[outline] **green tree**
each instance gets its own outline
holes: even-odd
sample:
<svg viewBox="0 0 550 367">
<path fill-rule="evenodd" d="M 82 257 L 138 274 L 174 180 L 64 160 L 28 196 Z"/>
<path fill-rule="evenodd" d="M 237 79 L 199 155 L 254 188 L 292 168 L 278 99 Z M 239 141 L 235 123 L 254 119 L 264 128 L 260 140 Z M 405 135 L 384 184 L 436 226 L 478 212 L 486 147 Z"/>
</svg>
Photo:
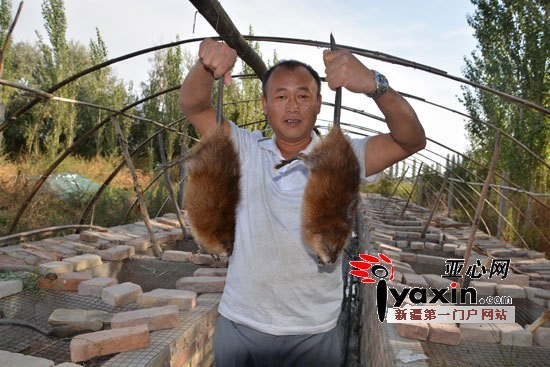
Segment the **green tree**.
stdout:
<svg viewBox="0 0 550 367">
<path fill-rule="evenodd" d="M 550 25 L 548 21 L 547 2 L 528 0 L 509 1 L 493 0 L 470 0 L 477 7 L 474 14 L 468 17 L 468 23 L 473 27 L 478 43 L 477 48 L 466 61 L 465 76 L 471 80 L 509 94 L 518 96 L 542 106 L 548 106 L 549 98 L 549 77 Z M 463 103 L 472 116 L 476 118 L 467 124 L 468 133 L 471 140 L 473 153 L 478 158 L 487 161 L 492 150 L 486 148 L 492 146 L 495 132 L 477 120 L 488 121 L 508 132 L 544 159 L 548 159 L 548 150 L 550 131 L 548 116 L 478 89 L 464 88 Z M 512 180 L 522 184 L 529 184 L 533 177 L 533 173 L 541 170 L 540 163 L 512 142 L 506 139 L 503 143 L 501 165 L 502 169 L 510 171 Z"/>
<path fill-rule="evenodd" d="M 548 20 L 550 7 L 546 0 L 518 0 L 514 1 L 494 0 L 470 0 L 476 7 L 475 13 L 468 17 L 468 23 L 474 30 L 474 34 L 478 42 L 477 48 L 466 61 L 464 74 L 467 79 L 522 98 L 542 106 L 549 106 L 549 86 L 550 24 Z M 489 162 L 496 132 L 479 121 L 487 121 L 499 127 L 527 146 L 546 162 L 550 157 L 550 119 L 548 115 L 509 101 L 490 93 L 481 90 L 464 87 L 462 101 L 467 110 L 475 118 L 467 123 L 467 131 L 470 138 L 472 149 L 470 153 L 472 158 L 485 163 Z M 511 180 L 528 190 L 546 192 L 549 188 L 544 166 L 515 143 L 505 138 L 501 145 L 501 152 L 498 168 L 500 172 L 509 172 Z M 487 174 L 477 167 L 472 167 L 481 176 Z M 525 204 L 525 200 L 516 204 Z"/>
<path fill-rule="evenodd" d="M 41 54 L 41 58 L 37 72 L 39 88 L 47 89 L 69 76 L 82 65 L 83 50 L 70 50 L 66 38 L 67 23 L 65 13 L 63 0 L 45 0 L 42 4 L 42 13 L 45 23 L 45 27 L 49 43 L 47 43 L 40 34 L 38 44 Z M 60 150 L 69 146 L 73 141 L 75 134 L 75 126 L 76 110 L 74 106 L 63 103 L 48 103 L 39 108 L 33 108 L 32 114 L 36 123 L 40 123 L 40 128 L 34 127 L 29 129 L 27 139 L 34 142 L 38 139 L 41 143 L 40 147 L 35 146 L 29 147 L 31 152 L 39 152 L 41 147 L 50 157 L 55 156 Z M 67 98 L 75 98 L 78 85 L 78 80 L 62 88 L 57 93 Z"/>
<path fill-rule="evenodd" d="M 83 78 L 80 83 L 80 87 L 78 91 L 78 99 L 84 101 L 116 109 L 120 109 L 125 105 L 133 98 L 130 92 L 127 92 L 123 82 L 114 76 L 111 67 L 104 67 Z M 101 128 L 98 134 L 87 141 L 78 149 L 77 153 L 82 156 L 89 157 L 96 155 L 111 156 L 119 153 L 118 146 L 118 142 L 113 124 L 109 123 Z M 90 108 L 79 108 L 77 119 L 77 136 L 83 134 L 112 113 L 106 111 Z M 108 50 L 101 36 L 100 31 L 96 28 L 96 38 L 89 41 L 88 58 L 84 67 L 91 67 L 102 63 L 108 60 Z"/>
</svg>

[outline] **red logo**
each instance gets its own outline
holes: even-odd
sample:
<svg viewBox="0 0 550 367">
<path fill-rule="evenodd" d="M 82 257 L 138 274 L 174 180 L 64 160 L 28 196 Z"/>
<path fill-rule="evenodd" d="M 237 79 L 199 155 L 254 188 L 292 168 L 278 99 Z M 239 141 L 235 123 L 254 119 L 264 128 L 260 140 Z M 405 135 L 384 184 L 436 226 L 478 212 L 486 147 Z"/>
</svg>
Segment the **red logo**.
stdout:
<svg viewBox="0 0 550 367">
<path fill-rule="evenodd" d="M 380 280 L 385 279 L 390 280 L 394 280 L 394 267 L 391 259 L 387 256 L 379 252 L 378 257 L 367 254 L 358 254 L 362 261 L 350 261 L 349 263 L 354 269 L 349 272 L 352 275 L 361 278 L 362 283 L 376 283 L 376 278 Z M 388 271 L 387 265 L 389 265 L 389 269 Z"/>
</svg>

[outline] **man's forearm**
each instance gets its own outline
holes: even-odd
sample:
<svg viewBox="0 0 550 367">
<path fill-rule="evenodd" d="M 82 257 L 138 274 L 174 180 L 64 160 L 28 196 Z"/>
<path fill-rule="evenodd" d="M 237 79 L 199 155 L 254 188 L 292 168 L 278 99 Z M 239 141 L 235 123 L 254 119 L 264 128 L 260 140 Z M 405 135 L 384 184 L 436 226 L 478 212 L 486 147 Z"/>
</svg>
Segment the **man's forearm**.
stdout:
<svg viewBox="0 0 550 367">
<path fill-rule="evenodd" d="M 184 115 L 188 117 L 198 114 L 212 107 L 211 100 L 212 87 L 214 79 L 210 72 L 204 67 L 201 61 L 197 61 L 184 80 L 180 89 L 179 96 L 179 106 Z"/>
<path fill-rule="evenodd" d="M 405 150 L 412 154 L 424 148 L 426 143 L 424 130 L 415 112 L 408 102 L 398 93 L 389 87 L 384 94 L 374 100 L 384 115 L 391 135 L 395 142 L 401 146 Z"/>
</svg>

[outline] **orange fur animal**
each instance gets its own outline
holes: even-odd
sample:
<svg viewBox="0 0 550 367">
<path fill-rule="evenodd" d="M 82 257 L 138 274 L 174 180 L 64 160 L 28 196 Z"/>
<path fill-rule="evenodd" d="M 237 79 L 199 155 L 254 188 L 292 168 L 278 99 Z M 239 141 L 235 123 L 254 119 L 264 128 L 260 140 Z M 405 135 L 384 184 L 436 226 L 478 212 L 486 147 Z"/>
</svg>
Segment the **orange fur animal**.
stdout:
<svg viewBox="0 0 550 367">
<path fill-rule="evenodd" d="M 347 244 L 355 223 L 355 216 L 359 199 L 360 165 L 349 142 L 343 134 L 340 127 L 341 88 L 336 89 L 334 124 L 329 134 L 307 155 L 299 154 L 281 162 L 276 169 L 296 159 L 301 159 L 309 169 L 310 173 L 304 194 L 302 214 L 302 234 L 306 243 L 311 247 L 316 254 L 320 265 L 334 263 L 340 255 Z M 335 49 L 334 39 L 331 33 L 331 50 Z"/>
<path fill-rule="evenodd" d="M 212 134 L 203 138 L 188 154 L 184 161 L 188 174 L 184 200 L 189 220 L 192 234 L 197 243 L 211 253 L 224 253 L 231 254 L 235 236 L 236 209 L 240 196 L 239 184 L 240 178 L 239 159 L 234 146 L 229 137 L 225 135 L 222 125 L 218 125 Z"/>
<path fill-rule="evenodd" d="M 317 256 L 320 265 L 334 263 L 340 255 L 347 244 L 355 223 L 355 217 L 359 196 L 360 172 L 360 166 L 351 146 L 341 131 L 339 124 L 335 124 L 328 135 L 307 155 L 301 154 L 282 162 L 277 168 L 295 159 L 301 159 L 311 172 L 304 193 L 302 215 L 302 234 L 306 243 L 310 246 Z"/>
</svg>

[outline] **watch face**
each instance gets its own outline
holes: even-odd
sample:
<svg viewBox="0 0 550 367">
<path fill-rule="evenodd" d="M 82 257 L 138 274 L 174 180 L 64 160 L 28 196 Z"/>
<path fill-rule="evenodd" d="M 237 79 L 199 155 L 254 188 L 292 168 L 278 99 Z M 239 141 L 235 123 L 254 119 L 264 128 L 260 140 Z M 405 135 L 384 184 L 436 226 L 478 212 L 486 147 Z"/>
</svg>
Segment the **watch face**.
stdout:
<svg viewBox="0 0 550 367">
<path fill-rule="evenodd" d="M 372 98 L 376 98 L 380 96 L 386 91 L 389 86 L 389 85 L 388 81 L 386 77 L 375 70 L 372 70 L 374 74 L 374 78 L 377 88 L 373 93 L 367 95 Z"/>
</svg>

